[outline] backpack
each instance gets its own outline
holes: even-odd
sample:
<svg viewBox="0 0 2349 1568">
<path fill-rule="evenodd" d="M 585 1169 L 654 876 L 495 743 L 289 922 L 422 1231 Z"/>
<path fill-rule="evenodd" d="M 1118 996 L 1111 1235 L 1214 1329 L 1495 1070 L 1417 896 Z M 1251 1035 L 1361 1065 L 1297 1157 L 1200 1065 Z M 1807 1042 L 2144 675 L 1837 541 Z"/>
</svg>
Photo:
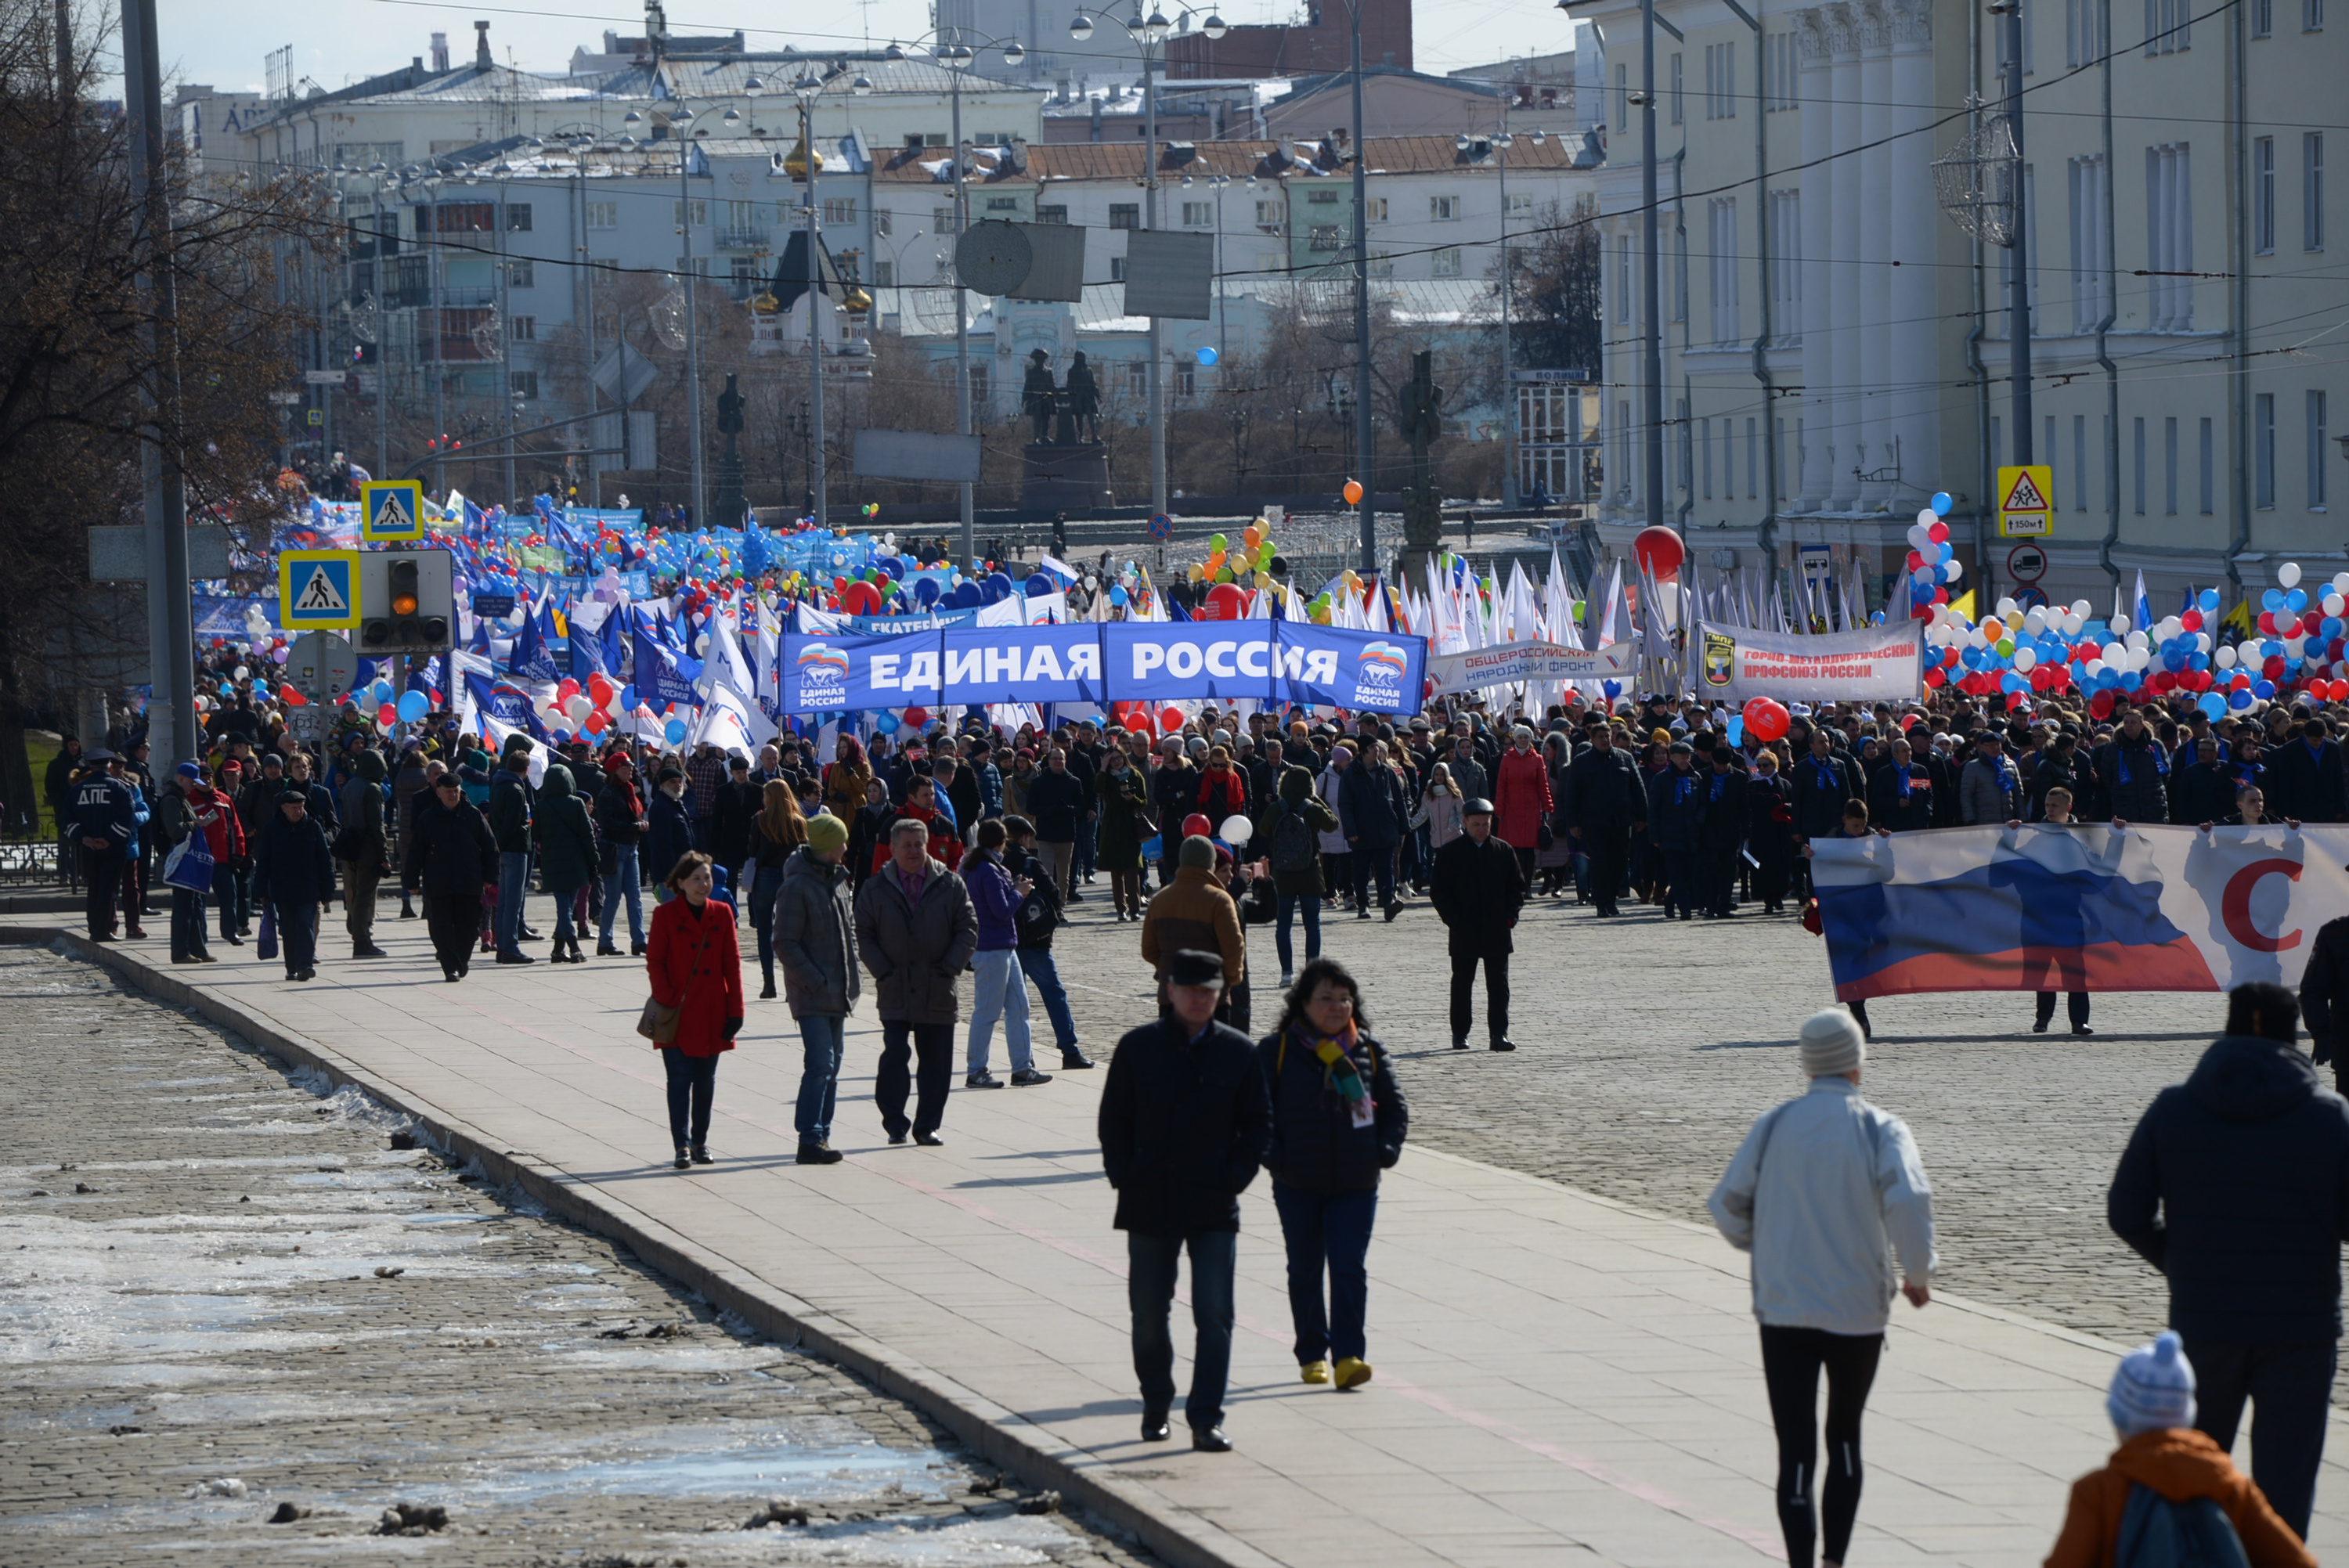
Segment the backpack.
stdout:
<svg viewBox="0 0 2349 1568">
<path fill-rule="evenodd" d="M 1284 803 L 1283 814 L 1272 831 L 1268 852 L 1268 861 L 1275 872 L 1299 872 L 1312 869 L 1318 862 L 1319 848 L 1317 836 L 1299 810 Z"/>
<path fill-rule="evenodd" d="M 1015 908 L 1012 917 L 1017 945 L 1031 949 L 1049 946 L 1050 941 L 1061 920 L 1055 899 L 1045 884 L 1039 882 Z"/>
<path fill-rule="evenodd" d="M 2115 1554 L 2116 1568 L 2249 1568 L 2248 1558 L 2230 1521 L 2215 1499 L 2205 1497 L 2173 1501 L 2140 1483 L 2132 1485 Z"/>
</svg>

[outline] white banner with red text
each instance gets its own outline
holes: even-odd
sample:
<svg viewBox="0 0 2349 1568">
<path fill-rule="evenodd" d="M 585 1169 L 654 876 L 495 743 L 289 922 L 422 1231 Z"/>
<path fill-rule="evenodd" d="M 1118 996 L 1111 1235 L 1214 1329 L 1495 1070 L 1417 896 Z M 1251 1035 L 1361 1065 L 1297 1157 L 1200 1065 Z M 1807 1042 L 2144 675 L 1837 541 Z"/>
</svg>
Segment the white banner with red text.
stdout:
<svg viewBox="0 0 2349 1568">
<path fill-rule="evenodd" d="M 1692 683 L 1700 698 L 1735 706 L 1755 696 L 1809 703 L 1844 701 L 1917 701 L 1922 696 L 1922 622 L 1911 621 L 1815 636 L 1699 621 L 1692 661 Z"/>
</svg>

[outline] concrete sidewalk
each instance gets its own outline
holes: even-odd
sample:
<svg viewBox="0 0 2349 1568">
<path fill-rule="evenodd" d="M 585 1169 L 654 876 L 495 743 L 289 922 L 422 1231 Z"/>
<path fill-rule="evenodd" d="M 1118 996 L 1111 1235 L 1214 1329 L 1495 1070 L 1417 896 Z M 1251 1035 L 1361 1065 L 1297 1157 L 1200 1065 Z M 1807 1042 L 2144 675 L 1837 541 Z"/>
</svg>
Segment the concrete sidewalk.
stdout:
<svg viewBox="0 0 2349 1568">
<path fill-rule="evenodd" d="M 890 1379 L 1083 1478 L 1174 1561 L 1243 1564 L 1555 1563 L 1564 1549 L 1640 1568 L 1778 1558 L 1774 1449 L 1741 1257 L 1712 1233 L 1513 1172 L 1414 1147 L 1387 1179 L 1371 1262 L 1371 1385 L 1349 1394 L 1299 1385 L 1290 1354 L 1278 1222 L 1262 1179 L 1246 1197 L 1227 1457 L 1138 1439 L 1119 1236 L 1092 1133 L 1102 1072 L 1064 1075 L 1041 1088 L 953 1095 L 941 1149 L 888 1148 L 869 1099 L 880 1031 L 869 1010 L 853 1021 L 833 1140 L 850 1157 L 830 1169 L 792 1163 L 800 1047 L 781 1004 L 755 1004 L 740 1047 L 719 1066 L 715 1168 L 671 1171 L 658 1060 L 631 1029 L 645 992 L 637 965 L 478 966 L 462 985 L 441 984 L 419 923 L 378 924 L 388 960 L 328 962 L 308 985 L 218 944 L 215 966 L 172 969 L 160 940 L 108 947 L 102 958 L 168 995 L 198 982 L 198 1004 L 264 1043 L 274 1033 L 560 1188 L 659 1260 L 760 1300 Z M 2099 1463 L 2112 1444 L 2101 1401 L 2117 1347 L 1988 1308 L 1941 1299 L 1921 1313 L 1900 1303 L 1868 1424 L 1868 1482 L 1852 1563 L 2005 1565 L 2039 1561 L 2054 1540 L 2070 1479 Z M 2349 1548 L 2349 1503 L 2336 1431 L 2312 1542 L 2320 1558 Z"/>
</svg>

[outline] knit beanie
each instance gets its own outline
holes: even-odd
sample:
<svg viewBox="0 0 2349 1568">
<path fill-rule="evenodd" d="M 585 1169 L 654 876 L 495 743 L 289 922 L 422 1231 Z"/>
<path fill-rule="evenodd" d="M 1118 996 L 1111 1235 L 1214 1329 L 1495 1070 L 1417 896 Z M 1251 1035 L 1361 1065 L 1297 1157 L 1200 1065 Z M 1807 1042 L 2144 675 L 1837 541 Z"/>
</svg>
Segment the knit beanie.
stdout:
<svg viewBox="0 0 2349 1568">
<path fill-rule="evenodd" d="M 1180 846 L 1178 864 L 1182 867 L 1212 870 L 1216 862 L 1214 842 L 1206 837 L 1194 833 L 1185 839 Z"/>
<path fill-rule="evenodd" d="M 1803 1073 L 1811 1078 L 1846 1074 L 1860 1068 L 1866 1057 L 1863 1035 L 1848 1010 L 1839 1006 L 1825 1009 L 1806 1019 L 1800 1029 L 1798 1040 Z"/>
<path fill-rule="evenodd" d="M 807 819 L 807 841 L 812 849 L 821 852 L 845 849 L 850 836 L 848 825 L 837 817 L 825 812 Z"/>
<path fill-rule="evenodd" d="M 2152 1344 L 2137 1347 L 2124 1357 L 2110 1386 L 2106 1404 L 2107 1415 L 2123 1439 L 2154 1429 L 2191 1427 L 2196 1420 L 2195 1376 L 2177 1333 L 2166 1330 Z"/>
</svg>

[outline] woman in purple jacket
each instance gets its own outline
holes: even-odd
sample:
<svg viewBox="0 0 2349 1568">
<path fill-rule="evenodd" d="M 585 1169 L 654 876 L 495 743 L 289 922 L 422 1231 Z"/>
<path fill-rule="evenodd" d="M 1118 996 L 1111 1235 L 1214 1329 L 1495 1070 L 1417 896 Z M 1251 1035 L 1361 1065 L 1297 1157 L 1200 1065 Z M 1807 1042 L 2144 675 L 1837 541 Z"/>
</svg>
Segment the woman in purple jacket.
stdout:
<svg viewBox="0 0 2349 1568">
<path fill-rule="evenodd" d="M 959 868 L 976 909 L 978 935 L 973 964 L 976 979 L 967 1055 L 967 1088 L 994 1088 L 1004 1085 L 988 1071 L 988 1057 L 996 1019 L 1002 1018 L 1014 1086 L 1028 1087 L 1049 1082 L 1051 1075 L 1036 1070 L 1032 1062 L 1029 1000 L 1018 959 L 1016 910 L 1034 885 L 1028 877 L 1012 878 L 1005 870 L 1002 852 L 1009 838 L 1003 821 L 991 817 L 978 824 L 976 851 Z"/>
</svg>

